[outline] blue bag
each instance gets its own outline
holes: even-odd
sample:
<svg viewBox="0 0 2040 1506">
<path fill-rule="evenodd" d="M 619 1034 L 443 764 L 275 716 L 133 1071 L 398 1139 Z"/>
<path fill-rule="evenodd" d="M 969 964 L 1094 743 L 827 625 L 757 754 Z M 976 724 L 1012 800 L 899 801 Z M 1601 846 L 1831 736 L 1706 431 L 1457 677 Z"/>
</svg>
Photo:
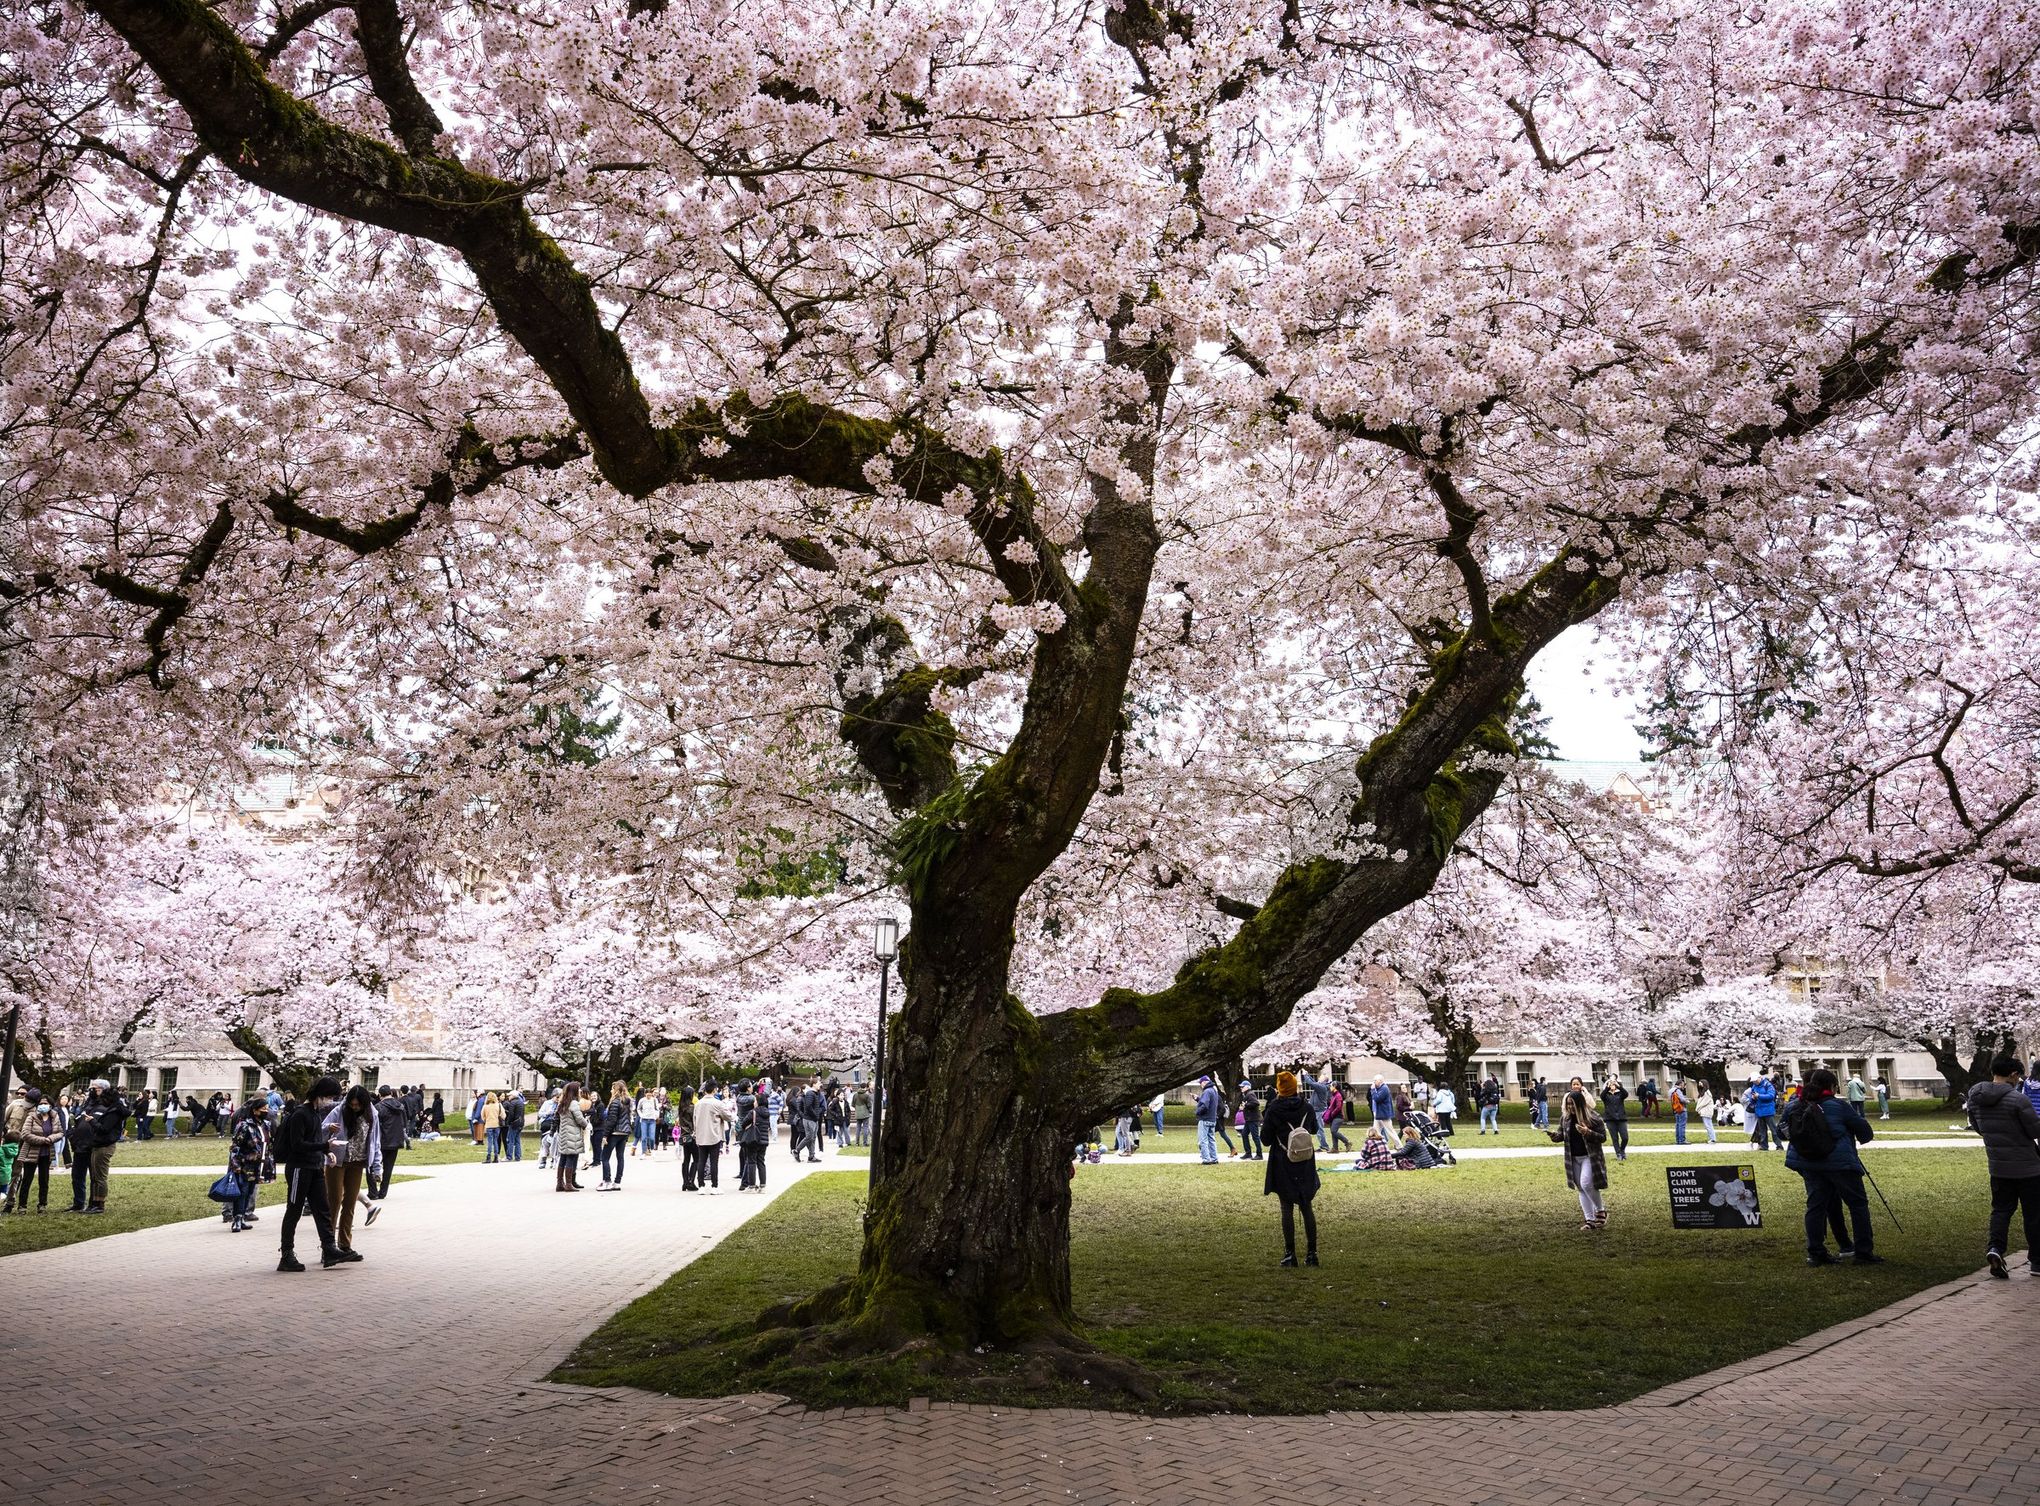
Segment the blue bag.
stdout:
<svg viewBox="0 0 2040 1506">
<path fill-rule="evenodd" d="M 230 1170 L 215 1181 L 208 1190 L 208 1197 L 214 1201 L 224 1204 L 238 1203 L 245 1195 L 246 1191 L 245 1185 L 235 1172 Z"/>
</svg>

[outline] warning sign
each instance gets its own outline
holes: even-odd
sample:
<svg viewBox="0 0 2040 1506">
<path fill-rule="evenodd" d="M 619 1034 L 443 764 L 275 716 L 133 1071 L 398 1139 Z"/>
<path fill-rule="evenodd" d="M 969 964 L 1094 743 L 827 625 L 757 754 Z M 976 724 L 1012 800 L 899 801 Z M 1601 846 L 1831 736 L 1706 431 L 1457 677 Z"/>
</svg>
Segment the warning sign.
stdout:
<svg viewBox="0 0 2040 1506">
<path fill-rule="evenodd" d="M 1728 1166 L 1668 1167 L 1668 1178 L 1673 1226 L 1682 1229 L 1739 1229 L 1761 1227 L 1761 1219 L 1754 1165 Z"/>
</svg>

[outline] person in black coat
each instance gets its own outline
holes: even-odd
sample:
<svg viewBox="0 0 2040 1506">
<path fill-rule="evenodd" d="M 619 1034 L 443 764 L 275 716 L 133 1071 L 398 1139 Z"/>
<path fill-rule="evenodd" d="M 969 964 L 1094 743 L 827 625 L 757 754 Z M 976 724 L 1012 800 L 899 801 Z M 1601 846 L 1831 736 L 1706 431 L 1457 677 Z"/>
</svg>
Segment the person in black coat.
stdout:
<svg viewBox="0 0 2040 1506">
<path fill-rule="evenodd" d="M 1273 1194 L 1280 1199 L 1285 1252 L 1281 1267 L 1296 1267 L 1295 1211 L 1301 1209 L 1306 1240 L 1305 1266 L 1318 1266 L 1316 1223 L 1312 1203 L 1321 1184 L 1314 1153 L 1300 1161 L 1290 1160 L 1288 1144 L 1291 1133 L 1300 1126 L 1314 1139 L 1320 1127 L 1318 1117 L 1308 1102 L 1300 1096 L 1297 1077 L 1286 1070 L 1276 1077 L 1276 1097 L 1263 1114 L 1263 1131 L 1267 1152 L 1264 1195 Z"/>
</svg>

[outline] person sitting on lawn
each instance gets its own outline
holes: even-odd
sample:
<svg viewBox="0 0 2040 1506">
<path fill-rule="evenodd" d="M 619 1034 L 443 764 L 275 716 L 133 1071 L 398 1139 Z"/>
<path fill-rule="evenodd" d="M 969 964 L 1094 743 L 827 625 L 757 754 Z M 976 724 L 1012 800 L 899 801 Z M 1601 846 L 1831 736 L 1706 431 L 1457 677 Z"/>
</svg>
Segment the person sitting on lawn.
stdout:
<svg viewBox="0 0 2040 1506">
<path fill-rule="evenodd" d="M 1408 1169 L 1432 1169 L 1441 1164 L 1413 1125 L 1404 1127 L 1402 1144 L 1394 1151 L 1394 1159 L 1399 1166 Z"/>
<path fill-rule="evenodd" d="M 1389 1171 L 1398 1169 L 1394 1153 L 1381 1127 L 1377 1125 L 1370 1128 L 1364 1139 L 1356 1168 L 1363 1171 Z"/>
</svg>

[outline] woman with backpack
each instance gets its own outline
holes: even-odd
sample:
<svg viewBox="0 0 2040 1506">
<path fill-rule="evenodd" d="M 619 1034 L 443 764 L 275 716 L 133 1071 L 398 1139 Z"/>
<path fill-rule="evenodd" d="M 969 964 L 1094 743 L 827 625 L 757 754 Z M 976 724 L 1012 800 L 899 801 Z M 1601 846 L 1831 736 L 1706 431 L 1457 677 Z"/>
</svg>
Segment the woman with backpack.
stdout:
<svg viewBox="0 0 2040 1506">
<path fill-rule="evenodd" d="M 1603 1120 L 1593 1110 L 1580 1079 L 1575 1078 L 1564 1099 L 1561 1126 L 1558 1131 L 1546 1131 L 1553 1140 L 1563 1146 L 1567 1183 L 1577 1193 L 1583 1217 L 1582 1232 L 1605 1229 L 1608 1215 L 1604 1193 L 1609 1182 L 1603 1149 L 1608 1134 Z"/>
<path fill-rule="evenodd" d="M 1320 1126 L 1313 1108 L 1300 1096 L 1298 1080 L 1294 1072 L 1282 1071 L 1276 1076 L 1276 1097 L 1263 1114 L 1264 1137 L 1269 1148 L 1264 1183 L 1264 1196 L 1272 1194 L 1280 1199 L 1285 1252 L 1280 1267 L 1296 1267 L 1295 1214 L 1301 1208 L 1306 1241 L 1305 1266 L 1319 1266 L 1313 1201 L 1321 1183 L 1315 1159 L 1315 1142 Z"/>
</svg>

